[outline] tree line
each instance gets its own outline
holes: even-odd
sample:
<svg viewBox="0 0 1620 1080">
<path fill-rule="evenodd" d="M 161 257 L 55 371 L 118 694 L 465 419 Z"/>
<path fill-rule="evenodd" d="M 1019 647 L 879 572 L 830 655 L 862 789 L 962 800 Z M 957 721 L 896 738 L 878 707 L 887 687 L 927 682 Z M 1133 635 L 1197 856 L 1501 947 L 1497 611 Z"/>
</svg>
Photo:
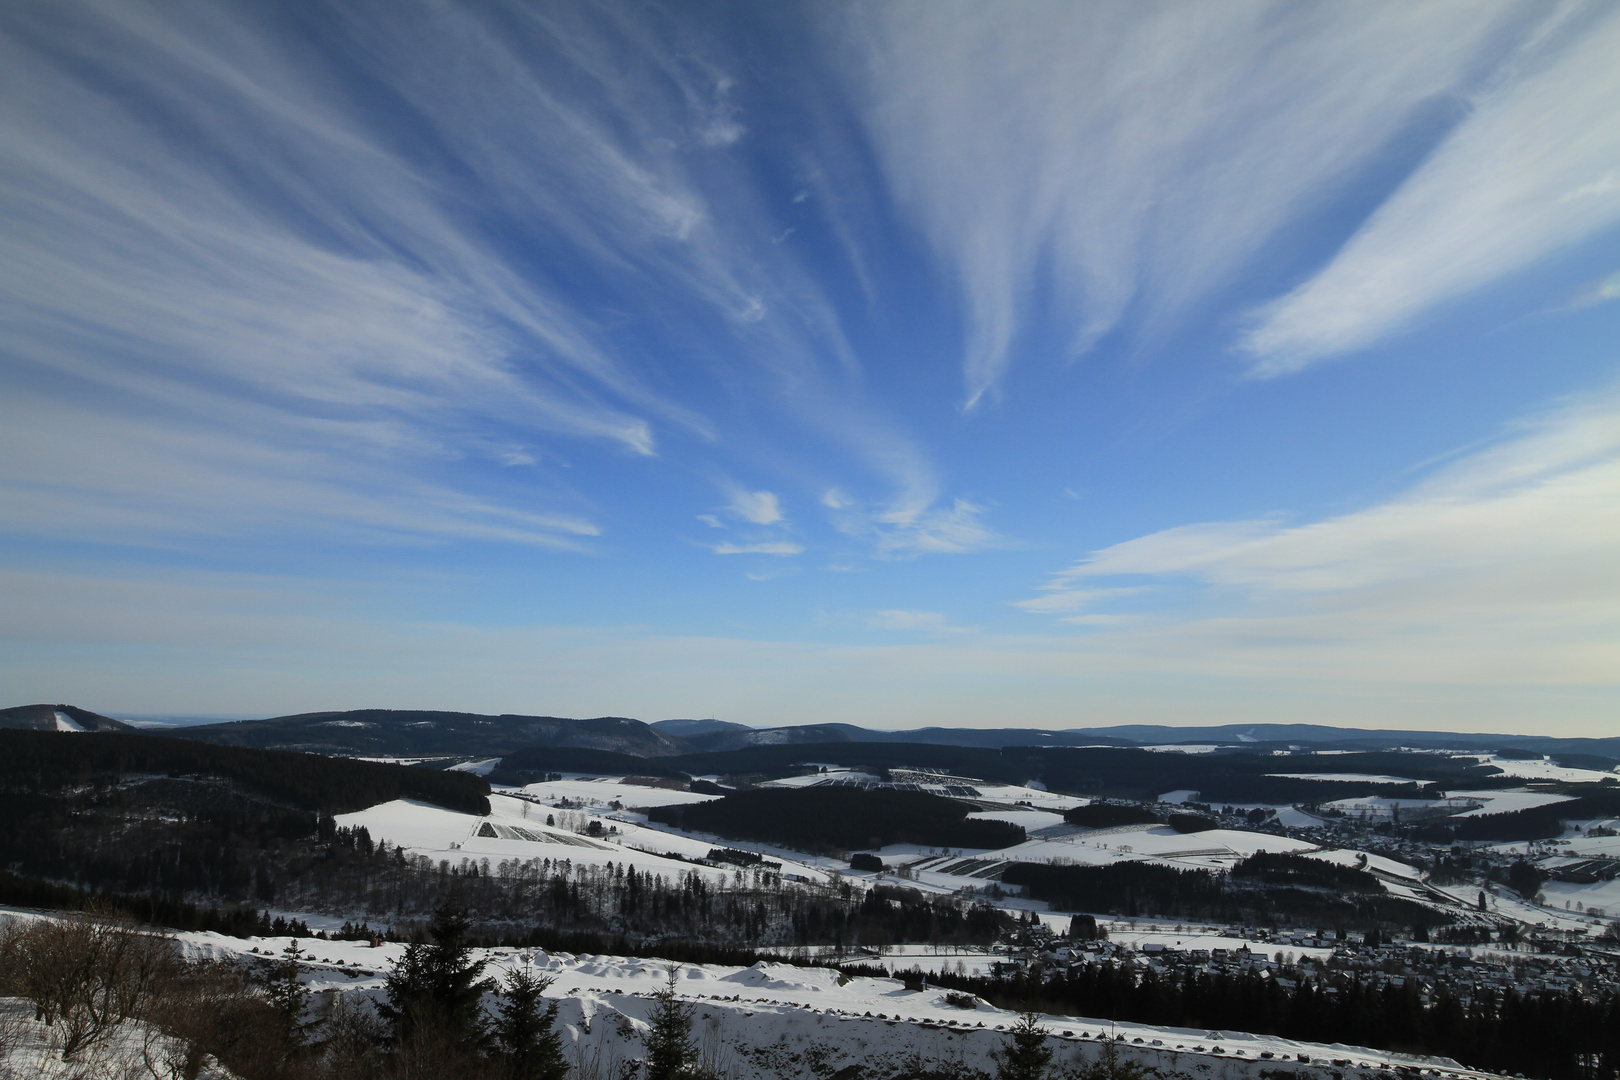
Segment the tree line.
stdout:
<svg viewBox="0 0 1620 1080">
<path fill-rule="evenodd" d="M 892 843 L 912 843 L 935 847 L 999 849 L 1024 842 L 1024 828 L 1006 822 L 968 818 L 969 805 L 925 792 L 828 786 L 800 788 L 762 788 L 738 792 L 710 802 L 652 808 L 648 819 L 680 828 L 822 852 L 881 847 Z"/>
<path fill-rule="evenodd" d="M 1512 989 L 1480 991 L 1466 1005 L 1442 984 L 1425 997 L 1412 978 L 1399 987 L 1387 982 L 1375 986 L 1356 977 L 1324 977 L 1291 967 L 1278 973 L 1295 986 L 1253 973 L 1190 971 L 1160 975 L 1150 968 L 1139 971 L 1109 962 L 1029 971 L 1003 977 L 975 977 L 945 972 L 927 976 L 935 984 L 976 995 L 1002 1007 L 1174 1027 L 1243 1031 L 1323 1044 L 1341 1043 L 1405 1053 L 1449 1057 L 1471 1067 L 1550 1080 L 1614 1080 L 1620 1073 L 1620 996 L 1609 990 L 1595 995 L 1554 991 L 1521 995 Z"/>
<path fill-rule="evenodd" d="M 1371 875 L 1357 869 L 1283 855 L 1259 854 L 1237 862 L 1227 877 L 1204 870 L 1186 870 L 1138 860 L 1097 866 L 1016 862 L 1008 865 L 1000 878 L 1006 884 L 1024 886 L 1030 898 L 1046 902 L 1058 910 L 1267 925 L 1289 922 L 1358 930 L 1440 926 L 1451 921 L 1448 915 L 1409 900 L 1388 895 Z"/>
</svg>

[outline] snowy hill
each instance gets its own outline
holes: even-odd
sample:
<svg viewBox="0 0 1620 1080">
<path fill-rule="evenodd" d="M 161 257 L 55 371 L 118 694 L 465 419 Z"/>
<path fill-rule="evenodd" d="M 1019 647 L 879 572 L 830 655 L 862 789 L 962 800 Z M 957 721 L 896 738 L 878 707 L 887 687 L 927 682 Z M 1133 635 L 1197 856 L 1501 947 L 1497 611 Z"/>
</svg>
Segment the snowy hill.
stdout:
<svg viewBox="0 0 1620 1080">
<path fill-rule="evenodd" d="M 137 729 L 118 720 L 64 704 L 37 704 L 0 709 L 0 729 L 77 732 L 130 732 Z"/>
</svg>

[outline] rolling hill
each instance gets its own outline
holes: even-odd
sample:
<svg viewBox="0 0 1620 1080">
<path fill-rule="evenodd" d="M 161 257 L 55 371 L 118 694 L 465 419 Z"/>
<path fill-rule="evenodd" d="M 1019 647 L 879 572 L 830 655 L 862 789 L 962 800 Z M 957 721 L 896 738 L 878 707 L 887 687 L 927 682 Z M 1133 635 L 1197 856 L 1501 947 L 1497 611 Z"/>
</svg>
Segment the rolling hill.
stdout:
<svg viewBox="0 0 1620 1080">
<path fill-rule="evenodd" d="M 135 727 L 117 720 L 65 704 L 33 704 L 0 710 L 0 729 L 46 731 L 133 732 Z"/>
<path fill-rule="evenodd" d="M 499 756 L 524 747 L 545 746 L 588 748 L 645 757 L 679 754 L 685 745 L 638 720 L 610 717 L 579 719 L 505 714 L 496 716 L 456 712 L 370 709 L 339 712 L 321 712 L 168 730 L 166 736 L 223 745 L 281 749 L 349 756 L 419 756 L 442 755 Z"/>
</svg>

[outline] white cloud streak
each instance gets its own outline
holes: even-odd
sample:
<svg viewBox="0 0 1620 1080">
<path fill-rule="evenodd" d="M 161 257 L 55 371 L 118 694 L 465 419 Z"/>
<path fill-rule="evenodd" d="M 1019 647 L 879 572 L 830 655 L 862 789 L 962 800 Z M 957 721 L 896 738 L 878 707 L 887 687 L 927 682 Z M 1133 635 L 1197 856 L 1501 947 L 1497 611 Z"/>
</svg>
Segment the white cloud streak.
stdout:
<svg viewBox="0 0 1620 1080">
<path fill-rule="evenodd" d="M 1039 344 L 1081 354 L 1132 312 L 1138 323 L 1158 333 L 1195 302 L 1220 288 L 1274 236 L 1360 176 L 1406 130 L 1474 81 L 1498 52 L 1502 27 L 1537 10 L 1523 6 L 1393 2 L 1341 5 L 1132 3 L 1026 5 L 1014 14 L 994 2 L 924 0 L 865 7 L 841 26 L 861 87 L 864 119 L 896 197 L 957 277 L 968 327 L 962 380 L 969 407 L 991 391 L 1041 319 L 1056 319 L 1062 341 Z"/>
<path fill-rule="evenodd" d="M 1099 648 L 1189 658 L 1238 672 L 1442 681 L 1614 684 L 1620 676 L 1612 658 L 1620 654 L 1620 546 L 1620 392 L 1611 391 L 1540 418 L 1494 447 L 1460 459 L 1397 499 L 1350 514 L 1301 526 L 1261 520 L 1205 524 L 1167 530 L 1101 550 L 1056 577 L 1021 607 L 1054 615 L 1093 608 L 1110 593 L 1107 583 L 1147 578 L 1165 585 L 1184 583 L 1205 589 L 1203 602 L 1184 604 L 1181 615 L 1158 614 L 1141 630 L 1101 641 Z M 1152 598 L 1152 586 L 1129 586 Z"/>
<path fill-rule="evenodd" d="M 1620 225 L 1620 65 L 1620 10 L 1602 4 L 1585 20 L 1575 20 L 1527 46 L 1496 85 L 1472 102 L 1468 117 L 1367 222 L 1328 265 L 1289 294 L 1261 310 L 1242 347 L 1255 358 L 1254 372 L 1273 376 L 1294 371 L 1314 361 L 1376 342 L 1439 304 L 1507 276 L 1565 247 Z"/>
<path fill-rule="evenodd" d="M 767 491 L 749 491 L 742 489 L 733 489 L 730 493 L 730 511 L 747 522 L 759 525 L 768 525 L 782 523 L 783 517 L 778 498 L 774 493 Z"/>
<path fill-rule="evenodd" d="M 344 505 L 389 504 L 397 521 L 454 515 L 456 501 L 421 501 L 423 479 L 522 516 L 549 499 L 570 522 L 586 500 L 552 478 L 503 488 L 478 476 L 478 460 L 548 464 L 536 443 L 567 438 L 645 457 L 670 438 L 716 439 L 715 421 L 680 398 L 684 372 L 664 371 L 645 322 L 624 336 L 615 324 L 659 309 L 681 313 L 666 329 L 686 352 L 699 340 L 717 358 L 712 374 L 749 399 L 764 376 L 777 408 L 854 457 L 909 504 L 937 497 L 926 456 L 850 386 L 859 368 L 821 288 L 787 251 L 754 252 L 755 242 L 781 232 L 746 166 L 728 155 L 748 137 L 733 78 L 705 59 L 705 45 L 657 12 L 614 6 L 350 5 L 310 14 L 320 45 L 260 7 L 90 3 L 8 8 L 0 24 L 0 283 L 8 314 L 0 332 L 10 417 L 22 392 L 50 402 L 68 431 L 98 425 L 126 432 L 135 449 L 118 468 L 136 491 L 182 484 L 187 470 L 148 449 L 176 437 L 227 448 L 212 465 L 236 500 L 153 501 L 140 509 L 149 529 L 170 536 L 227 532 L 238 508 L 300 485 L 339 518 Z M 78 477 L 41 453 L 27 482 L 86 521 L 101 513 Z M 447 516 L 428 531 L 451 535 L 462 527 Z"/>
<path fill-rule="evenodd" d="M 769 541 L 750 543 L 721 543 L 712 547 L 713 552 L 718 555 L 759 554 L 777 556 L 795 556 L 803 553 L 804 549 L 802 545 L 788 541 Z"/>
<path fill-rule="evenodd" d="M 835 527 L 847 535 L 872 540 L 876 554 L 886 557 L 913 557 L 925 554 L 962 554 L 1008 546 L 1007 539 L 983 523 L 984 508 L 965 499 L 955 498 L 948 507 L 916 504 L 885 508 L 873 508 L 860 503 L 841 491 L 834 490 L 827 493 L 822 500 Z"/>
<path fill-rule="evenodd" d="M 947 616 L 937 612 L 896 609 L 872 611 L 863 618 L 866 625 L 874 629 L 905 631 L 924 631 L 938 633 L 961 633 L 966 632 L 963 628 L 952 626 Z"/>
</svg>

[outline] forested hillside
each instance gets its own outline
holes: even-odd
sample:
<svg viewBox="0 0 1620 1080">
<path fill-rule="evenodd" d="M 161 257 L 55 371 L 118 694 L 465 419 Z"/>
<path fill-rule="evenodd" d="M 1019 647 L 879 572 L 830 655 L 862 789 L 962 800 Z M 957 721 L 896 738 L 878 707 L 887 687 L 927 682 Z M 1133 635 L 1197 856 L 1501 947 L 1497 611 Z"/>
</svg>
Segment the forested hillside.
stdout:
<svg viewBox="0 0 1620 1080">
<path fill-rule="evenodd" d="M 25 731 L 0 731 L 0 796 L 13 800 L 58 795 L 70 787 L 112 788 L 131 776 L 179 777 L 222 780 L 270 800 L 307 811 L 346 812 L 400 798 L 413 798 L 469 813 L 488 813 L 488 783 L 474 775 L 290 752 L 215 746 L 142 734 L 107 733 L 67 734 Z"/>
<path fill-rule="evenodd" d="M 845 851 L 900 843 L 959 848 L 1004 848 L 1025 840 L 1023 828 L 1003 822 L 968 818 L 968 805 L 927 793 L 890 790 L 865 790 L 843 787 L 809 788 L 765 788 L 736 793 L 711 802 L 653 808 L 649 820 L 736 839 L 782 844 L 808 851 Z"/>
<path fill-rule="evenodd" d="M 500 756 L 527 746 L 562 746 L 585 747 L 644 756 L 680 753 L 683 745 L 638 720 L 614 717 L 583 719 L 505 714 L 489 715 L 440 711 L 371 709 L 339 712 L 322 712 L 193 727 L 164 732 L 174 737 L 224 745 L 287 749 L 332 754 L 386 756 L 454 755 Z"/>
<path fill-rule="evenodd" d="M 1006 884 L 1024 886 L 1028 896 L 1061 910 L 1259 925 L 1316 925 L 1348 930 L 1404 930 L 1445 925 L 1451 918 L 1434 909 L 1385 893 L 1375 878 L 1363 871 L 1293 856 L 1258 854 L 1235 864 L 1229 876 L 1135 861 L 1098 866 L 1019 862 L 1009 865 L 1000 879 Z"/>
<path fill-rule="evenodd" d="M 551 773 L 592 773 L 610 775 L 640 775 L 685 780 L 688 774 L 659 761 L 596 748 L 543 746 L 526 748 L 504 756 L 488 777 L 491 783 L 521 785 L 544 779 Z"/>
<path fill-rule="evenodd" d="M 65 729 L 97 732 L 134 731 L 132 726 L 112 718 L 70 705 L 60 704 L 36 704 L 0 709 L 0 729 L 14 729 L 52 732 Z"/>
</svg>

